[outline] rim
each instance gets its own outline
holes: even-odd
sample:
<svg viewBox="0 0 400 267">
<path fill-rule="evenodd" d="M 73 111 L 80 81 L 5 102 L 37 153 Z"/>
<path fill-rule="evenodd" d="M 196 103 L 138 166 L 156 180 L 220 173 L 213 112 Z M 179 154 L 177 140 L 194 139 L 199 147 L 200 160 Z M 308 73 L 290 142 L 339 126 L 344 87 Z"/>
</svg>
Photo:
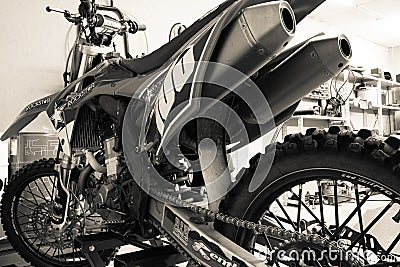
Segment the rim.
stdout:
<svg viewBox="0 0 400 267">
<path fill-rule="evenodd" d="M 51 264 L 66 265 L 66 266 L 87 264 L 87 261 L 82 252 L 81 248 L 75 246 L 74 240 L 79 236 L 98 233 L 104 229 L 101 226 L 102 221 L 100 215 L 90 213 L 88 206 L 83 200 L 79 201 L 78 197 L 71 193 L 72 197 L 69 206 L 71 210 L 81 210 L 81 216 L 74 213 L 69 214 L 68 225 L 61 231 L 57 231 L 51 227 L 51 217 L 55 210 L 53 198 L 56 191 L 56 184 L 58 180 L 58 176 L 53 174 L 42 174 L 33 177 L 19 187 L 15 194 L 12 206 L 12 220 L 14 229 L 23 243 L 25 247 L 39 258 Z"/>
<path fill-rule="evenodd" d="M 400 234 L 398 230 L 400 225 L 392 219 L 400 210 L 400 204 L 394 200 L 394 190 L 385 189 L 381 191 L 371 188 L 372 186 L 356 180 L 359 175 L 353 175 L 343 176 L 344 171 L 315 169 L 311 169 L 289 174 L 277 180 L 279 182 L 272 184 L 269 188 L 273 193 L 262 200 L 266 208 L 259 217 L 259 224 L 273 225 L 289 230 L 312 234 L 313 233 L 320 235 L 334 241 L 343 249 L 350 252 L 363 264 L 387 263 L 400 262 Z M 275 240 L 269 236 L 259 235 L 254 237 L 250 246 L 255 254 L 260 257 L 266 256 L 285 240 Z M 301 266 L 294 258 L 301 259 L 305 254 L 298 252 L 291 254 L 293 260 L 289 262 L 280 261 L 273 266 Z M 319 262 L 315 261 L 312 266 L 322 264 L 324 259 Z M 370 179 L 363 177 L 365 181 L 372 181 Z M 393 229 L 392 233 L 388 233 L 388 229 Z M 299 250 L 300 246 L 292 249 Z M 265 195 L 264 191 L 259 196 Z M 387 230 L 382 232 L 382 228 Z"/>
</svg>

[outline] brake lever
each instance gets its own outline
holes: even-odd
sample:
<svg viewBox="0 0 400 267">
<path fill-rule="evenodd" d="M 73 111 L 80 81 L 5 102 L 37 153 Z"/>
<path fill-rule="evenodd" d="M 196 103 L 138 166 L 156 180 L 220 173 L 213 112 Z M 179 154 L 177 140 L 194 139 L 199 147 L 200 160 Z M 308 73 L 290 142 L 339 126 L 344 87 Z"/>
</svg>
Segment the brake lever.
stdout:
<svg viewBox="0 0 400 267">
<path fill-rule="evenodd" d="M 47 12 L 54 12 L 64 14 L 64 16 L 71 15 L 69 11 L 68 10 L 64 10 L 59 8 L 53 8 L 49 6 L 47 6 L 46 9 Z"/>
<path fill-rule="evenodd" d="M 46 9 L 47 12 L 54 12 L 63 14 L 64 16 L 67 20 L 68 21 L 72 23 L 77 23 L 81 22 L 82 18 L 77 14 L 71 14 L 68 10 L 64 10 L 59 8 L 53 8 L 49 6 L 47 6 Z"/>
<path fill-rule="evenodd" d="M 64 14 L 64 16 L 67 20 L 68 21 L 72 23 L 80 23 L 82 21 L 82 17 L 81 16 L 77 14 L 73 15 L 69 13 L 70 14 Z"/>
</svg>

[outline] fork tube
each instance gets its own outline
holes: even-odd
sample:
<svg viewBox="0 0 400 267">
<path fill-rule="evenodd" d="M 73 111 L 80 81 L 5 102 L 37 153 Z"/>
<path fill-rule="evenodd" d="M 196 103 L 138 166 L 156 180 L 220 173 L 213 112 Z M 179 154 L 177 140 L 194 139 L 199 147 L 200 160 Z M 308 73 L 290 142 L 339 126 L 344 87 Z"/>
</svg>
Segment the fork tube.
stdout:
<svg viewBox="0 0 400 267">
<path fill-rule="evenodd" d="M 59 174 L 59 178 L 57 184 L 57 193 L 53 200 L 55 204 L 55 210 L 52 216 L 52 224 L 54 228 L 58 229 L 62 229 L 66 222 L 68 210 L 69 208 L 70 194 L 68 189 L 70 185 L 71 172 L 74 167 L 71 157 L 64 154 L 64 156 L 60 164 L 56 164 L 56 169 Z"/>
</svg>

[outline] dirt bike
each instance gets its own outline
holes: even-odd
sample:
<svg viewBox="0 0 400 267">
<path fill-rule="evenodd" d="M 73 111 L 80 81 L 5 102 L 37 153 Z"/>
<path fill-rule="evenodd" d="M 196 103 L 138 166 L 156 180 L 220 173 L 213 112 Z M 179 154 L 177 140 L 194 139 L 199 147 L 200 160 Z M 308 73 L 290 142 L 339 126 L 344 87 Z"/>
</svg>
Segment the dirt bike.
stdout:
<svg viewBox="0 0 400 267">
<path fill-rule="evenodd" d="M 367 130 L 354 132 L 332 126 L 329 130 L 309 129 L 306 133 L 286 136 L 283 143 L 271 142 L 262 154 L 258 154 L 251 159 L 248 166 L 236 172 L 231 165 L 235 155 L 263 136 L 276 132 L 280 125 L 293 115 L 301 98 L 315 88 L 342 72 L 348 64 L 352 54 L 349 40 L 343 35 L 332 38 L 313 38 L 287 48 L 299 22 L 325 1 L 319 0 L 268 1 L 264 0 L 228 0 L 197 21 L 168 43 L 147 56 L 133 59 L 129 53 L 128 36 L 146 28 L 142 25 L 129 19 L 116 7 L 97 4 L 93 1 L 81 0 L 78 14 L 58 9 L 47 9 L 63 13 L 66 19 L 77 26 L 78 36 L 71 52 L 69 67 L 65 73 L 65 89 L 27 105 L 0 140 L 16 135 L 42 112 L 46 112 L 59 136 L 58 156 L 54 159 L 43 159 L 25 166 L 17 171 L 5 186 L 1 210 L 1 222 L 10 242 L 25 260 L 36 266 L 106 266 L 113 259 L 115 266 L 174 266 L 183 262 L 190 266 L 399 266 L 400 214 L 400 140 L 394 137 L 382 138 Z M 142 250 L 116 256 L 117 247 L 132 244 Z M 125 57 L 115 52 L 115 41 L 121 35 Z M 348 191 L 343 198 L 342 190 Z"/>
</svg>

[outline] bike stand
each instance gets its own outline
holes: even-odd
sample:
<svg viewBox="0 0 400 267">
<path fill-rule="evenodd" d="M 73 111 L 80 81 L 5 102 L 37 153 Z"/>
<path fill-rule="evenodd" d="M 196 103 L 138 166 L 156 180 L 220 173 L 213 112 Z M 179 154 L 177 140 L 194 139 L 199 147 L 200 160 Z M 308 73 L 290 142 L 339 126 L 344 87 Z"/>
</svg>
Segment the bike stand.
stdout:
<svg viewBox="0 0 400 267">
<path fill-rule="evenodd" d="M 126 254 L 119 255 L 115 257 L 114 264 L 115 267 L 145 267 L 149 266 L 154 267 L 167 267 L 187 261 L 187 258 L 177 252 L 173 246 L 169 245 L 168 246 L 147 248 L 143 250 Z"/>
<path fill-rule="evenodd" d="M 84 254 L 86 258 L 89 262 L 91 266 L 96 267 L 106 267 L 105 263 L 104 263 L 99 254 L 99 252 L 109 249 L 113 249 L 126 244 L 121 240 L 121 236 L 116 234 L 106 232 L 108 233 L 102 233 L 91 235 L 80 237 L 76 239 L 77 245 L 80 245 Z"/>
<path fill-rule="evenodd" d="M 173 246 L 169 245 L 168 246 L 156 247 L 143 246 L 141 250 L 130 253 L 115 256 L 114 263 L 114 267 L 145 267 L 149 266 L 156 267 L 167 267 L 187 261 L 187 258 L 177 252 Z M 84 255 L 92 267 L 106 267 L 99 253 L 99 252 L 128 244 L 122 240 L 120 235 L 106 232 L 108 233 L 102 233 L 80 237 L 75 240 L 77 246 L 81 247 Z"/>
</svg>

